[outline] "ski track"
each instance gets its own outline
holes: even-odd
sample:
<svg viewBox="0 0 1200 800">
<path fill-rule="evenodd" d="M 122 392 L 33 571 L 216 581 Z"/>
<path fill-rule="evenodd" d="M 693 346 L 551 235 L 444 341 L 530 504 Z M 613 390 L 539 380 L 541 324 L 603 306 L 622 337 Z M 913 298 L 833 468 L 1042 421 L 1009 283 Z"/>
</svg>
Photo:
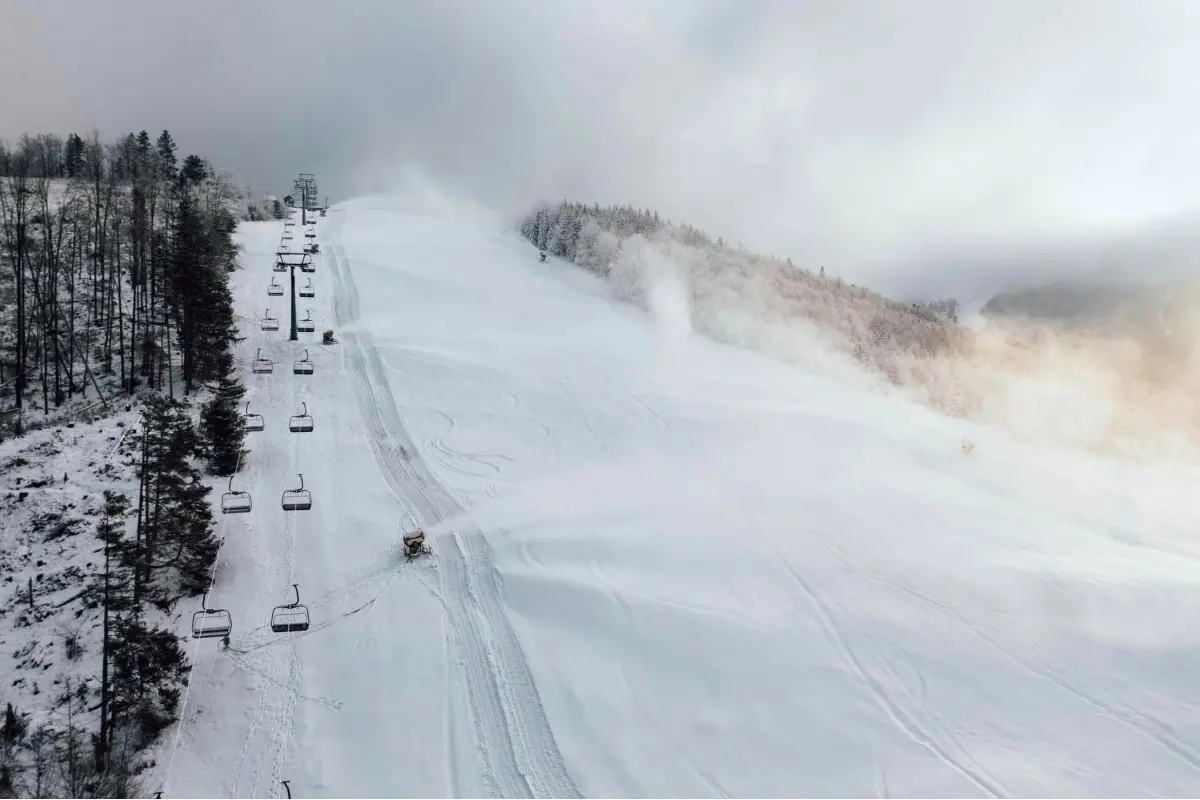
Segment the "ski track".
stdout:
<svg viewBox="0 0 1200 800">
<path fill-rule="evenodd" d="M 509 456 L 493 453 L 471 453 L 454 448 L 446 442 L 446 437 L 457 429 L 458 423 L 454 416 L 438 409 L 429 409 L 435 414 L 443 418 L 447 423 L 447 430 L 440 434 L 432 433 L 427 437 L 425 443 L 427 451 L 432 452 L 443 467 L 458 474 L 485 481 L 484 490 L 485 495 L 493 499 L 498 497 L 497 486 L 503 475 L 503 468 L 487 459 L 491 458 L 502 461 L 513 461 Z M 482 473 L 472 469 L 473 466 L 487 467 L 487 473 Z M 471 466 L 459 466 L 460 462 Z"/>
<path fill-rule="evenodd" d="M 1004 658 L 1036 678 L 1040 679 L 1071 695 L 1101 715 L 1125 727 L 1163 749 L 1195 772 L 1200 772 L 1200 754 L 1195 747 L 1187 744 L 1169 725 L 1116 701 L 1108 702 L 1096 695 L 1100 690 L 1086 682 L 1080 675 L 1072 675 L 1074 683 L 1047 666 L 1038 663 L 1035 658 L 1023 656 L 1003 646 L 980 628 L 979 624 L 971 622 L 949 605 L 935 600 L 912 586 L 901 584 L 874 573 L 867 573 L 865 577 L 883 584 L 910 597 L 964 628 Z"/>
<path fill-rule="evenodd" d="M 483 766 L 483 778 L 489 795 L 503 797 L 580 797 L 559 753 L 518 639 L 504 610 L 487 540 L 477 528 L 468 525 L 432 544 L 437 556 L 449 646 L 465 684 Z M 327 236 L 326 262 L 335 277 L 335 317 L 344 334 L 345 360 L 352 377 L 373 450 L 389 488 L 428 526 L 463 511 L 459 503 L 438 483 L 425 465 L 398 413 L 383 365 L 369 332 L 347 329 L 359 321 L 359 299 L 349 262 L 339 242 L 342 213 L 333 210 Z"/>
<path fill-rule="evenodd" d="M 248 792 L 241 787 L 242 773 L 255 750 L 255 745 L 260 729 L 265 725 L 272 727 L 276 713 L 275 687 L 271 679 L 276 667 L 276 655 L 269 650 L 261 656 L 267 663 L 263 670 L 233 659 L 235 665 L 256 675 L 261 683 L 261 690 L 252 721 L 248 728 L 228 783 L 230 797 L 254 796 L 258 787 L 261 762 L 253 766 L 252 784 Z M 264 555 L 265 572 L 257 598 L 262 603 L 268 602 L 275 589 L 276 562 L 272 554 L 278 552 L 267 522 L 271 517 L 263 512 L 267 501 L 262 491 L 263 481 L 259 479 L 257 497 L 252 495 L 253 510 L 247 526 L 254 529 Z M 278 470 L 277 449 L 270 438 L 263 437 L 257 441 L 248 438 L 248 448 L 252 451 L 248 458 L 249 465 L 259 476 L 272 474 Z M 252 408 L 261 411 L 266 402 L 254 402 L 259 395 L 274 396 L 280 388 L 279 376 L 275 370 L 265 375 L 252 375 L 253 380 L 248 382 L 247 396 Z M 255 319 L 247 319 L 246 323 L 249 328 L 246 338 L 256 350 L 260 345 L 270 358 L 277 358 L 270 341 L 264 341 Z"/>
<path fill-rule="evenodd" d="M 623 651 L 619 658 L 621 682 L 632 707 L 645 729 L 651 732 L 660 743 L 664 751 L 670 752 L 702 783 L 716 796 L 722 798 L 732 797 L 722 786 L 702 769 L 660 728 L 636 693 L 628 676 L 628 664 Z M 589 565 L 592 573 L 597 579 L 597 585 L 614 605 L 621 610 L 625 625 L 626 638 L 630 638 L 630 633 L 634 628 L 635 615 L 631 604 L 602 570 L 597 560 L 592 558 Z"/>
<path fill-rule="evenodd" d="M 287 752 L 298 703 L 302 700 L 314 702 L 337 710 L 339 703 L 303 694 L 303 666 L 289 633 L 285 639 L 273 639 L 266 624 L 250 629 L 233 644 L 228 654 L 234 666 L 256 677 L 261 690 L 231 774 L 226 783 L 230 796 L 258 796 L 264 780 L 269 781 L 265 791 L 273 797 L 284 776 Z M 256 431 L 247 435 L 249 473 L 256 475 L 253 513 L 247 517 L 247 529 L 252 528 L 262 549 L 264 569 L 256 596 L 257 606 L 268 610 L 286 601 L 293 582 L 297 584 L 295 550 L 298 512 L 270 513 L 274 494 L 266 489 L 274 476 L 290 476 L 302 471 L 301 450 L 309 445 L 303 434 L 287 433 L 287 439 L 279 439 Z M 257 316 L 242 318 L 249 353 L 260 350 L 275 363 L 272 373 L 251 376 L 245 395 L 255 413 L 264 413 L 286 396 L 297 409 L 310 393 L 303 376 L 287 375 L 292 354 L 278 334 L 262 333 Z M 282 648 L 268 646 L 282 641 Z"/>
<path fill-rule="evenodd" d="M 950 751 L 964 748 L 946 746 L 920 720 L 918 716 L 896 700 L 888 690 L 863 662 L 846 637 L 834 614 L 830 603 L 815 586 L 808 581 L 772 546 L 761 535 L 754 534 L 764 549 L 780 565 L 812 607 L 816 618 L 829 641 L 846 667 L 866 690 L 879 707 L 904 734 L 990 798 L 999 798 L 1011 795 L 996 779 L 974 763 L 965 753 L 957 757 Z"/>
</svg>

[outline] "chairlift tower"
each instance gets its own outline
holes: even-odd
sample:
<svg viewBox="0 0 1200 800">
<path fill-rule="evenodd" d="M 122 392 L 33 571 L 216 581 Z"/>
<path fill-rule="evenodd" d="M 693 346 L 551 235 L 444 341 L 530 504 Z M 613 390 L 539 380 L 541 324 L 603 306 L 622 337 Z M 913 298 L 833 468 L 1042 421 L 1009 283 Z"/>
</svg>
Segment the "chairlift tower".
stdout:
<svg viewBox="0 0 1200 800">
<path fill-rule="evenodd" d="M 302 224 L 306 224 L 307 220 L 307 211 L 315 206 L 315 199 L 318 195 L 318 189 L 314 175 L 310 173 L 300 173 L 298 177 L 294 182 L 294 191 L 298 193 L 301 198 Z"/>
<path fill-rule="evenodd" d="M 302 271 L 312 272 L 311 253 L 295 253 L 290 251 L 280 250 L 276 254 L 276 264 L 284 267 L 288 270 L 290 279 L 290 324 L 289 341 L 298 341 L 296 284 L 295 273 L 298 266 Z M 305 269 L 306 265 L 310 269 Z"/>
</svg>

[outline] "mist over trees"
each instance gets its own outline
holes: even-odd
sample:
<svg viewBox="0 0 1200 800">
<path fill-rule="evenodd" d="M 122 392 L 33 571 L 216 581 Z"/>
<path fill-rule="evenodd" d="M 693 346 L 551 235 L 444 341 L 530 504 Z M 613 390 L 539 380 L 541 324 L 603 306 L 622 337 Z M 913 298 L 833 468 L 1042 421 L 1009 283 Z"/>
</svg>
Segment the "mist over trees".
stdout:
<svg viewBox="0 0 1200 800">
<path fill-rule="evenodd" d="M 959 323 L 959 303 L 951 297 L 919 303 L 901 302 L 836 277 L 836 267 L 794 265 L 791 259 L 759 254 L 683 223 L 673 222 L 648 209 L 566 202 L 534 208 L 517 223 L 518 233 L 542 251 L 603 277 L 613 295 L 645 309 L 674 328 L 698 332 L 722 342 L 752 348 L 811 370 L 908 396 L 943 413 L 996 424 L 1025 439 L 1071 445 L 1134 457 L 1200 458 L 1200 373 L 1194 336 L 1179 329 L 1168 341 L 1159 335 L 1133 336 L 1119 326 L 1065 326 L 1054 320 L 993 318 L 979 331 Z M 990 310 L 1017 304 L 1001 297 Z M 1187 312 L 1176 310 L 1173 316 L 1187 319 Z"/>
<path fill-rule="evenodd" d="M 903 382 L 897 356 L 917 359 L 957 351 L 969 345 L 971 333 L 957 324 L 957 302 L 951 298 L 924 305 L 894 301 L 872 291 L 827 275 L 823 267 L 816 272 L 793 265 L 791 260 L 762 255 L 729 245 L 688 224 L 663 220 L 655 211 L 564 202 L 557 206 L 536 209 L 520 222 L 520 233 L 538 248 L 611 280 L 620 296 L 645 307 L 647 288 L 643 278 L 653 271 L 648 262 L 660 257 L 687 283 L 691 318 L 699 331 L 738 345 L 714 318 L 750 302 L 760 304 L 771 320 L 807 321 L 818 326 L 827 340 L 842 352 L 897 383 Z"/>
</svg>

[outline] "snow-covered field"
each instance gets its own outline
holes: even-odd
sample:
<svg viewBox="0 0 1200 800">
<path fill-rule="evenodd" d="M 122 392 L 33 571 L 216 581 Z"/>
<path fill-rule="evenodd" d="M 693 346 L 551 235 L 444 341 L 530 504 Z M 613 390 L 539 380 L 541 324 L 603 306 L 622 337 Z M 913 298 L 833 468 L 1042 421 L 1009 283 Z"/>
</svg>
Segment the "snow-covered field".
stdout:
<svg viewBox="0 0 1200 800">
<path fill-rule="evenodd" d="M 233 485 L 253 493 L 253 512 L 222 517 L 223 548 L 209 605 L 234 617 L 230 651 L 211 638 L 191 643 L 196 659 L 182 725 L 164 741 L 150 786 L 170 797 L 282 797 L 284 779 L 297 797 L 500 796 L 1194 795 L 1200 792 L 1200 543 L 1195 541 L 1194 473 L 1161 472 L 1013 445 L 986 431 L 688 334 L 671 302 L 662 321 L 612 299 L 604 282 L 564 264 L 538 263 L 536 251 L 512 236 L 395 212 L 383 198 L 335 206 L 320 222 L 311 313 L 316 331 L 289 343 L 287 306 L 266 294 L 282 222 L 243 224 L 244 269 L 234 275 L 250 408 L 266 418 Z M 271 607 L 291 602 L 294 583 L 313 620 L 308 633 L 272 634 Z M 406 516 L 429 532 L 433 556 L 405 564 L 398 545 Z M 283 512 L 280 493 L 297 485 L 300 472 L 313 497 L 312 511 Z M 270 375 L 251 375 L 248 363 L 259 348 L 276 363 Z M 308 405 L 314 432 L 289 433 L 288 420 Z M 267 308 L 284 323 L 277 333 L 258 329 Z M 316 367 L 311 377 L 292 373 L 306 349 Z M 324 327 L 337 331 L 337 345 L 319 344 Z"/>
<path fill-rule="evenodd" d="M 138 441 L 128 433 L 136 428 L 137 414 L 124 411 L 92 422 L 38 431 L 0 443 L 0 653 L 8 657 L 0 658 L 0 703 L 11 703 L 31 734 L 41 725 L 64 726 L 67 718 L 65 697 L 85 684 L 92 693 L 84 698 L 89 707 L 98 695 L 101 649 L 100 634 L 102 609 L 82 596 L 89 579 L 103 566 L 103 547 L 96 535 L 105 490 L 123 492 L 137 502 L 137 483 L 134 462 Z"/>
</svg>

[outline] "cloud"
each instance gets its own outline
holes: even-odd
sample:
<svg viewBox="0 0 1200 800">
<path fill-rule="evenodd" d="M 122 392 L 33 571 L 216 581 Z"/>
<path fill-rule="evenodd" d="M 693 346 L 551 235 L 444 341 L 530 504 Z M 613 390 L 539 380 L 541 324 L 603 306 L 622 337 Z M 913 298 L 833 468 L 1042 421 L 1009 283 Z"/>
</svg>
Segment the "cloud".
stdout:
<svg viewBox="0 0 1200 800">
<path fill-rule="evenodd" d="M 1195 84 L 1200 6 L 1188 0 L 1079 0 L 964 3 L 957 0 L 571 0 L 354 0 L 210 0 L 201 4 L 137 0 L 0 0 L 23 9 L 7 37 L 24 43 L 18 58 L 37 64 L 18 99 L 5 95 L 4 137 L 19 129 L 95 124 L 106 133 L 170 127 L 183 149 L 202 152 L 263 190 L 286 191 L 295 172 L 312 171 L 333 199 L 390 189 L 417 171 L 441 187 L 441 192 L 513 213 L 540 199 L 573 198 L 651 206 L 736 241 L 896 291 L 976 291 L 1017 267 L 1024 274 L 1064 274 L 1086 268 L 1088 252 L 1109 236 L 1144 244 L 1127 252 L 1160 254 L 1163 226 L 1185 227 L 1196 213 L 1200 85 Z M 1192 242 L 1168 236 L 1173 264 L 1192 259 Z"/>
</svg>

